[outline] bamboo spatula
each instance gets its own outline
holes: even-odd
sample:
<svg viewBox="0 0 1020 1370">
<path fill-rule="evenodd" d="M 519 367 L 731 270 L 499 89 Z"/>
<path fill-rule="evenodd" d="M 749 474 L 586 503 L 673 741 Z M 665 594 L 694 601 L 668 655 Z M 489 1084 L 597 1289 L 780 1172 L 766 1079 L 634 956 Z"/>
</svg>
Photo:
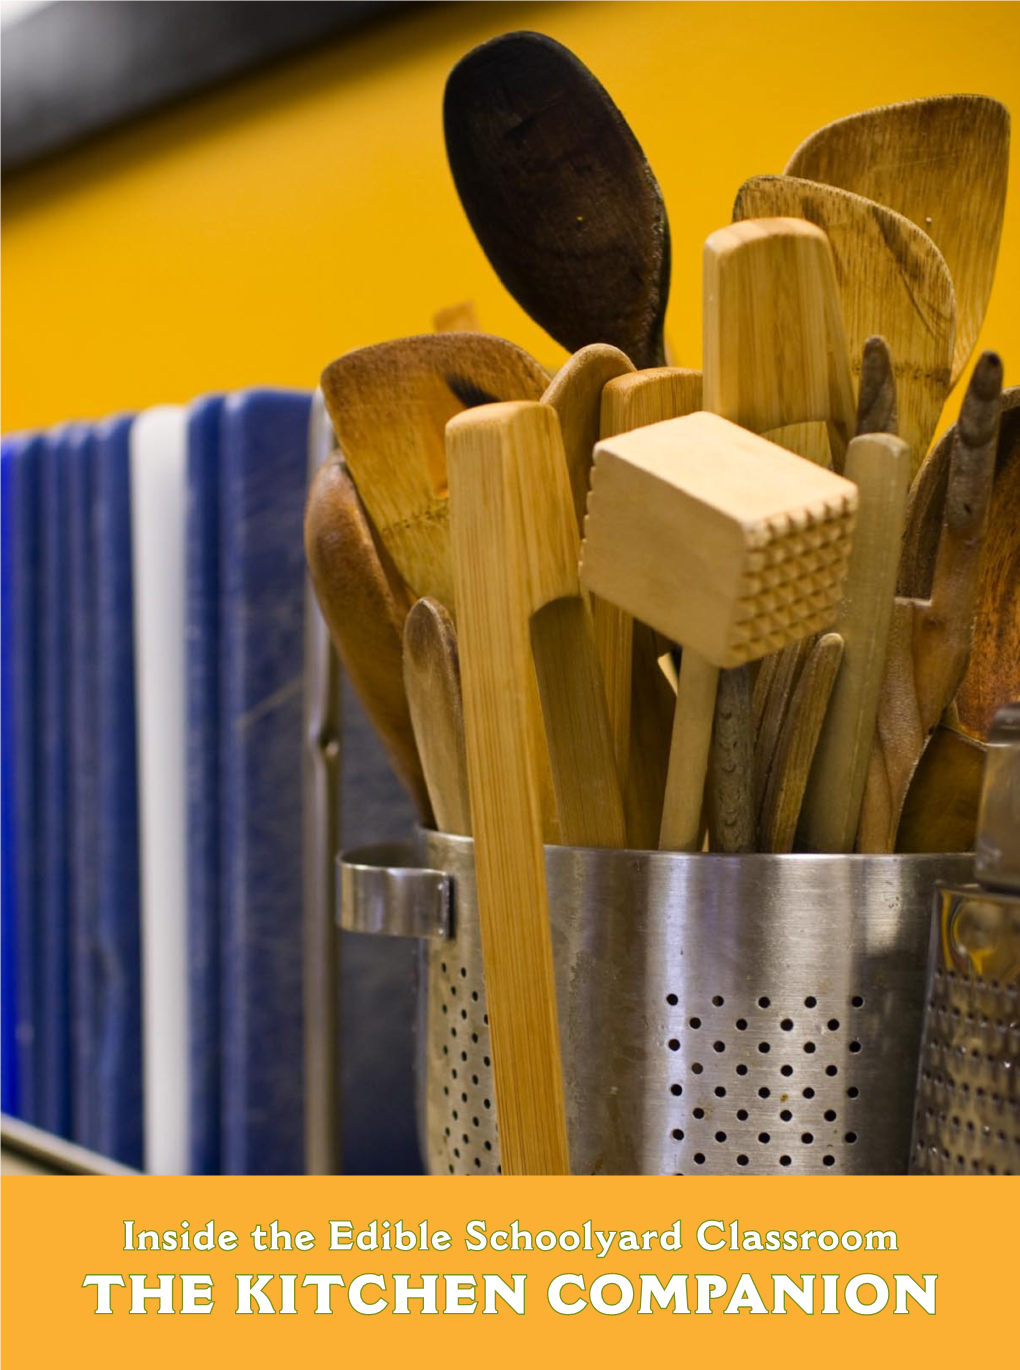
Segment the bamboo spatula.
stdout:
<svg viewBox="0 0 1020 1370">
<path fill-rule="evenodd" d="M 895 597 L 874 741 L 871 752 L 856 847 L 863 852 L 891 852 L 895 847 L 897 828 L 909 784 L 935 726 L 957 690 L 968 664 L 980 580 L 981 558 L 993 482 L 1003 366 L 994 352 L 981 355 L 971 377 L 954 436 L 944 507 L 929 596 L 922 598 Z"/>
<path fill-rule="evenodd" d="M 771 218 L 739 222 L 709 235 L 704 248 L 703 391 L 705 408 L 756 433 L 817 421 L 826 423 L 835 471 L 841 471 L 846 447 L 856 428 L 855 402 L 832 252 L 824 232 L 801 219 Z"/>
<path fill-rule="evenodd" d="M 948 267 L 932 240 L 911 221 L 881 205 L 835 187 L 790 177 L 760 176 L 747 181 L 738 192 L 734 208 L 734 220 L 783 216 L 808 220 L 826 232 L 833 253 L 836 281 L 851 359 L 859 368 L 866 339 L 878 333 L 886 340 L 893 360 L 899 405 L 899 434 L 910 447 L 915 472 L 926 454 L 949 390 L 955 331 L 955 297 Z"/>
<path fill-rule="evenodd" d="M 951 382 L 958 380 L 977 341 L 991 291 L 1002 229 L 1009 160 L 1009 114 L 1004 105 L 985 96 L 961 94 L 921 99 L 874 108 L 840 119 L 816 131 L 795 151 L 785 169 L 785 174 L 840 187 L 892 208 L 924 230 L 938 246 L 949 268 L 956 294 L 957 322 Z"/>
<path fill-rule="evenodd" d="M 415 804 L 421 822 L 429 824 L 432 815 L 401 676 L 402 635 L 410 601 L 384 547 L 379 544 L 338 452 L 324 462 L 310 488 L 304 526 L 305 551 L 313 586 L 339 658 L 398 775 Z"/>
<path fill-rule="evenodd" d="M 614 769 L 611 733 L 594 650 L 589 611 L 578 584 L 576 520 L 556 413 L 549 405 L 516 403 L 483 407 L 454 419 L 447 428 L 454 569 L 459 609 L 458 625 L 479 904 L 504 1171 L 511 1173 L 563 1174 L 569 1171 L 538 785 L 535 729 L 528 705 L 529 681 L 538 672 L 564 840 L 620 846 L 624 840 L 622 806 Z"/>
<path fill-rule="evenodd" d="M 541 398 L 557 411 L 579 535 L 583 522 L 594 446 L 598 439 L 603 388 L 613 379 L 635 373 L 632 363 L 618 348 L 596 343 L 577 351 L 560 369 Z M 614 607 L 598 600 L 591 602 L 596 648 L 604 680 L 620 783 L 625 783 L 629 756 L 631 709 L 631 635 L 629 621 Z"/>
</svg>

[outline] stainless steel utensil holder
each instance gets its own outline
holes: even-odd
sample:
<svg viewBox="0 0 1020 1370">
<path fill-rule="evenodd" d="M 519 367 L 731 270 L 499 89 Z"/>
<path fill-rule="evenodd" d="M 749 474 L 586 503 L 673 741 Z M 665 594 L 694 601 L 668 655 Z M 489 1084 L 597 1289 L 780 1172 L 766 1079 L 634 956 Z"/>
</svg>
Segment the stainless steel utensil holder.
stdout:
<svg viewBox="0 0 1020 1370">
<path fill-rule="evenodd" d="M 572 1167 L 573 1174 L 903 1173 L 907 1167 L 924 994 L 925 952 L 934 882 L 969 879 L 973 859 L 965 856 L 733 856 L 549 847 L 546 858 Z M 471 840 L 422 831 L 413 850 L 367 849 L 341 856 L 341 923 L 350 929 L 421 936 L 424 942 L 419 1049 L 423 1148 L 432 1173 L 487 1174 L 500 1169 L 495 1101 Z"/>
<path fill-rule="evenodd" d="M 1020 897 L 975 886 L 940 889 L 932 919 L 927 1001 L 925 1009 L 911 1165 L 914 1174 L 1020 1174 L 1020 944 Z"/>
</svg>

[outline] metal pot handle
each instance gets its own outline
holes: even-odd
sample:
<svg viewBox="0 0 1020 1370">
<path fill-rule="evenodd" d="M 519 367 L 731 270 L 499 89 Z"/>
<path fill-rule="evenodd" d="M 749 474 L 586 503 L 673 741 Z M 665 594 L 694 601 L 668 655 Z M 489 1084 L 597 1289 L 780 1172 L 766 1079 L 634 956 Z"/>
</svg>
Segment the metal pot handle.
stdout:
<svg viewBox="0 0 1020 1370">
<path fill-rule="evenodd" d="M 409 843 L 384 843 L 341 852 L 337 859 L 339 872 L 339 923 L 344 930 L 378 935 L 446 939 L 452 938 L 453 912 L 453 882 L 446 872 L 423 868 L 417 863 L 415 847 Z"/>
</svg>

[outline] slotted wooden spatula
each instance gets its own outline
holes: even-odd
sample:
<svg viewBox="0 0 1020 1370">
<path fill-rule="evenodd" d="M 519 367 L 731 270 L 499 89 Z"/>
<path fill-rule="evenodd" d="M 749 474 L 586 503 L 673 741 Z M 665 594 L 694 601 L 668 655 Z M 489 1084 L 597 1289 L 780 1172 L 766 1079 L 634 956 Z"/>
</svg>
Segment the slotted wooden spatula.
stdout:
<svg viewBox="0 0 1020 1370">
<path fill-rule="evenodd" d="M 956 293 L 957 322 L 952 375 L 955 384 L 975 347 L 991 292 L 1002 229 L 1008 172 L 1010 117 L 1000 102 L 978 95 L 961 94 L 927 98 L 873 108 L 830 123 L 809 136 L 793 154 L 784 171 L 789 175 L 837 186 L 887 206 L 913 221 L 936 243 L 947 263 Z"/>
</svg>

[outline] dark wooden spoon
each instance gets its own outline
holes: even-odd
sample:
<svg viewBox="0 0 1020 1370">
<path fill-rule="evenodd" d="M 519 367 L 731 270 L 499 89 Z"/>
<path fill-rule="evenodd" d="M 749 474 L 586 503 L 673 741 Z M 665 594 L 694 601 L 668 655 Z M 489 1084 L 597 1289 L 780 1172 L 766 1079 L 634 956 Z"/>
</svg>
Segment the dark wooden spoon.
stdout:
<svg viewBox="0 0 1020 1370">
<path fill-rule="evenodd" d="M 544 34 L 522 32 L 503 35 L 472 50 L 452 69 L 445 90 L 444 119 L 448 159 L 461 201 L 479 241 L 504 284 L 525 310 L 571 353 L 595 342 L 609 343 L 624 352 L 638 369 L 664 364 L 663 324 L 670 274 L 669 230 L 662 195 L 634 134 L 602 85 L 573 53 Z"/>
</svg>

